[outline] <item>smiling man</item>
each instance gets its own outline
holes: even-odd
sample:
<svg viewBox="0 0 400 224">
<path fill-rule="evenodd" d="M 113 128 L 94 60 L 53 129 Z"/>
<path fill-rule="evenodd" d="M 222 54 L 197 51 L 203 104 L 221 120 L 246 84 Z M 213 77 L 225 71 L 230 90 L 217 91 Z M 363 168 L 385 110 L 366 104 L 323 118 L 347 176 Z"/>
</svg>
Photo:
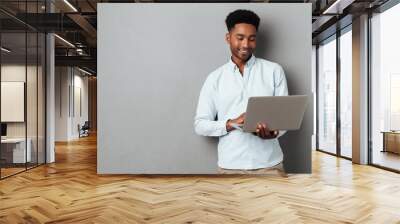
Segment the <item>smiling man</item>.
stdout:
<svg viewBox="0 0 400 224">
<path fill-rule="evenodd" d="M 288 95 L 286 80 L 282 67 L 276 63 L 255 57 L 253 53 L 256 47 L 256 38 L 260 19 L 254 12 L 247 10 L 236 10 L 228 15 L 225 21 L 228 31 L 225 37 L 231 52 L 231 57 L 228 62 L 209 74 L 201 90 L 194 123 L 196 133 L 200 135 L 219 137 L 218 150 L 218 164 L 220 173 L 234 173 L 263 174 L 278 171 L 280 175 L 285 175 L 282 164 L 283 154 L 278 139 L 285 131 L 270 130 L 266 124 L 260 123 L 255 133 L 247 133 L 234 129 L 233 124 L 243 124 L 245 120 L 245 112 L 249 97 L 256 96 L 281 96 Z"/>
</svg>

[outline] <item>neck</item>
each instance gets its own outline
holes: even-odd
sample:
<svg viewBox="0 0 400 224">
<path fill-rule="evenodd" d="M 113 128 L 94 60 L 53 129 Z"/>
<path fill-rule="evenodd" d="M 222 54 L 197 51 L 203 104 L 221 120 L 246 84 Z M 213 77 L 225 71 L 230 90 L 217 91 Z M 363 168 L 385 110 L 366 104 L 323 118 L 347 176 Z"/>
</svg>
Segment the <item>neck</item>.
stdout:
<svg viewBox="0 0 400 224">
<path fill-rule="evenodd" d="M 234 56 L 233 54 L 231 57 L 231 59 L 234 63 L 239 68 L 239 72 L 243 75 L 244 67 L 246 63 L 252 56 L 251 54 L 246 60 L 243 60 Z"/>
<path fill-rule="evenodd" d="M 231 59 L 234 63 L 235 64 L 240 68 L 244 66 L 248 60 L 253 56 L 251 55 L 245 60 L 239 59 L 241 58 L 236 57 L 233 55 L 232 54 Z"/>
</svg>

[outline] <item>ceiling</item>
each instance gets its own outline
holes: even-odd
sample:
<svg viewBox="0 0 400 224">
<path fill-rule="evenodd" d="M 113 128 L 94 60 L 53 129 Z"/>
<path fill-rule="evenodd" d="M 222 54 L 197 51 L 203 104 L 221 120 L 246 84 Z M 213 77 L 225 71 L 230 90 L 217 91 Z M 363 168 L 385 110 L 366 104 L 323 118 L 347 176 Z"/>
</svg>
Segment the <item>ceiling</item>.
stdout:
<svg viewBox="0 0 400 224">
<path fill-rule="evenodd" d="M 1 0 L 0 5 L 0 23 L 3 34 L 1 39 L 5 38 L 1 43 L 7 43 L 8 47 L 12 47 L 16 52 L 24 50 L 25 43 L 23 36 L 24 30 L 44 32 L 55 32 L 60 38 L 55 38 L 56 48 L 56 65 L 82 66 L 96 72 L 97 14 L 97 3 L 113 2 L 124 3 L 151 2 L 165 3 L 172 2 L 196 2 L 197 1 L 172 0 L 47 0 L 47 9 L 46 6 L 46 0 Z M 240 0 L 236 1 L 218 0 L 214 1 L 204 0 L 196 0 L 199 2 L 223 2 L 227 3 L 240 2 L 258 2 L 281 3 L 312 3 L 313 43 L 330 34 L 329 28 L 334 27 L 337 21 L 346 17 L 350 17 L 383 4 L 386 0 L 340 0 L 337 5 L 334 0 L 254 0 L 248 1 Z M 36 47 L 34 43 L 29 43 L 26 51 L 33 52 Z M 61 39 L 67 40 L 69 44 Z M 346 25 L 345 21 L 342 25 Z M 351 18 L 349 20 L 351 24 Z"/>
</svg>

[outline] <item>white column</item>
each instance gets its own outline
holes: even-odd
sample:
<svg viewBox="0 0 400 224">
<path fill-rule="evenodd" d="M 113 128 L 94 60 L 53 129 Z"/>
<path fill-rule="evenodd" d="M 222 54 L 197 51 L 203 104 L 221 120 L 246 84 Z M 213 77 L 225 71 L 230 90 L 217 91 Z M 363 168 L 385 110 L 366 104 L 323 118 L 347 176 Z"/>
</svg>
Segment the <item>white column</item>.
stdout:
<svg viewBox="0 0 400 224">
<path fill-rule="evenodd" d="M 55 161 L 55 147 L 54 143 L 55 125 L 55 53 L 54 34 L 47 34 L 46 39 L 47 40 L 46 44 L 47 50 L 46 54 L 47 66 L 47 73 L 46 82 L 47 86 L 46 99 L 47 106 L 46 111 L 46 147 L 47 145 L 46 152 L 46 163 L 51 163 Z"/>
<path fill-rule="evenodd" d="M 54 34 L 50 33 L 46 35 L 46 63 L 47 61 L 46 68 L 46 163 L 50 163 L 55 162 L 55 146 L 54 142 L 55 128 L 55 45 Z M 54 12 L 54 6 L 50 1 L 46 1 L 47 12 Z"/>
<path fill-rule="evenodd" d="M 352 148 L 353 146 L 352 155 L 352 159 L 354 163 L 363 164 L 368 164 L 368 15 L 362 15 L 361 16 L 353 20 L 352 29 L 352 71 L 353 69 L 352 90 L 353 99 L 352 104 Z"/>
</svg>

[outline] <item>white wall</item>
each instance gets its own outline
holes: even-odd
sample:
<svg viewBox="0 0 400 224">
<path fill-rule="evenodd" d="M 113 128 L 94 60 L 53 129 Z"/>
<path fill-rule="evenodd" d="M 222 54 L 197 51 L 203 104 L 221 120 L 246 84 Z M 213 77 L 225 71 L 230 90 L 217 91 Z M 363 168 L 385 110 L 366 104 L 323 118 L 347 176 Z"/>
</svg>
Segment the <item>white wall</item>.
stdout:
<svg viewBox="0 0 400 224">
<path fill-rule="evenodd" d="M 67 118 L 69 115 L 68 109 L 69 105 L 68 102 L 69 98 L 68 93 L 68 86 L 70 82 L 68 74 L 68 67 L 56 67 L 55 70 L 55 141 L 68 141 L 68 131 Z"/>
<path fill-rule="evenodd" d="M 74 101 L 74 108 L 72 108 L 71 131 L 72 138 L 78 138 L 79 136 L 78 130 L 77 128 L 78 124 L 83 125 L 85 121 L 88 121 L 88 77 L 86 76 L 81 76 L 82 72 L 81 74 L 79 71 L 78 76 L 75 72 L 74 78 L 74 83 L 73 83 L 75 94 L 73 97 Z M 79 111 L 79 107 L 81 107 L 80 109 Z M 74 71 L 76 72 L 77 70 Z M 79 97 L 80 94 L 80 99 Z"/>
<path fill-rule="evenodd" d="M 1 81 L 6 81 L 4 82 L 11 81 L 26 82 L 26 74 L 28 75 L 29 85 L 32 86 L 36 86 L 36 80 L 30 75 L 36 76 L 36 67 L 32 66 L 28 66 L 15 64 L 11 64 L 7 65 L 1 65 Z M 27 119 L 29 123 L 28 126 L 28 138 L 30 133 L 36 130 L 36 113 L 32 113 L 32 111 L 36 111 L 37 104 L 36 103 L 36 88 L 27 88 L 28 93 L 27 94 L 27 103 L 28 108 Z M 25 122 L 7 122 L 7 137 L 25 137 Z M 35 102 L 32 105 L 31 102 Z M 34 124 L 30 123 L 34 121 Z M 32 131 L 29 129 L 32 128 Z"/>
<path fill-rule="evenodd" d="M 26 83 L 25 77 L 26 73 L 26 69 L 25 65 L 14 64 L 10 64 L 8 65 L 2 65 L 1 68 L 1 81 L 4 82 L 13 81 L 24 82 Z M 24 137 L 25 135 L 25 126 L 24 122 L 9 122 L 11 123 L 7 123 L 7 136 L 10 137 Z M 27 71 L 28 69 L 28 74 L 33 74 L 29 71 L 32 71 L 33 67 L 32 66 L 28 66 Z"/>
<path fill-rule="evenodd" d="M 56 67 L 55 90 L 55 141 L 67 141 L 79 138 L 78 128 L 78 124 L 83 125 L 84 122 L 88 120 L 88 77 L 75 68 L 69 67 Z M 81 105 L 81 114 L 78 106 L 76 105 Z"/>
<path fill-rule="evenodd" d="M 44 128 L 45 123 L 44 118 L 44 79 L 43 81 L 44 75 L 42 71 L 42 67 L 38 67 L 30 65 L 26 66 L 22 64 L 15 63 L 11 64 L 3 64 L 1 67 L 1 82 L 24 82 L 26 85 L 26 107 L 21 108 L 27 113 L 26 121 L 20 122 L 7 122 L 7 137 L 12 138 L 19 138 L 27 136 L 28 139 L 30 139 L 33 162 L 37 162 L 35 158 L 39 158 L 39 163 L 44 163 L 44 144 L 45 146 L 44 137 L 45 133 Z M 36 155 L 36 153 L 40 153 L 38 157 Z M 6 108 L 2 108 L 4 111 Z"/>
</svg>

